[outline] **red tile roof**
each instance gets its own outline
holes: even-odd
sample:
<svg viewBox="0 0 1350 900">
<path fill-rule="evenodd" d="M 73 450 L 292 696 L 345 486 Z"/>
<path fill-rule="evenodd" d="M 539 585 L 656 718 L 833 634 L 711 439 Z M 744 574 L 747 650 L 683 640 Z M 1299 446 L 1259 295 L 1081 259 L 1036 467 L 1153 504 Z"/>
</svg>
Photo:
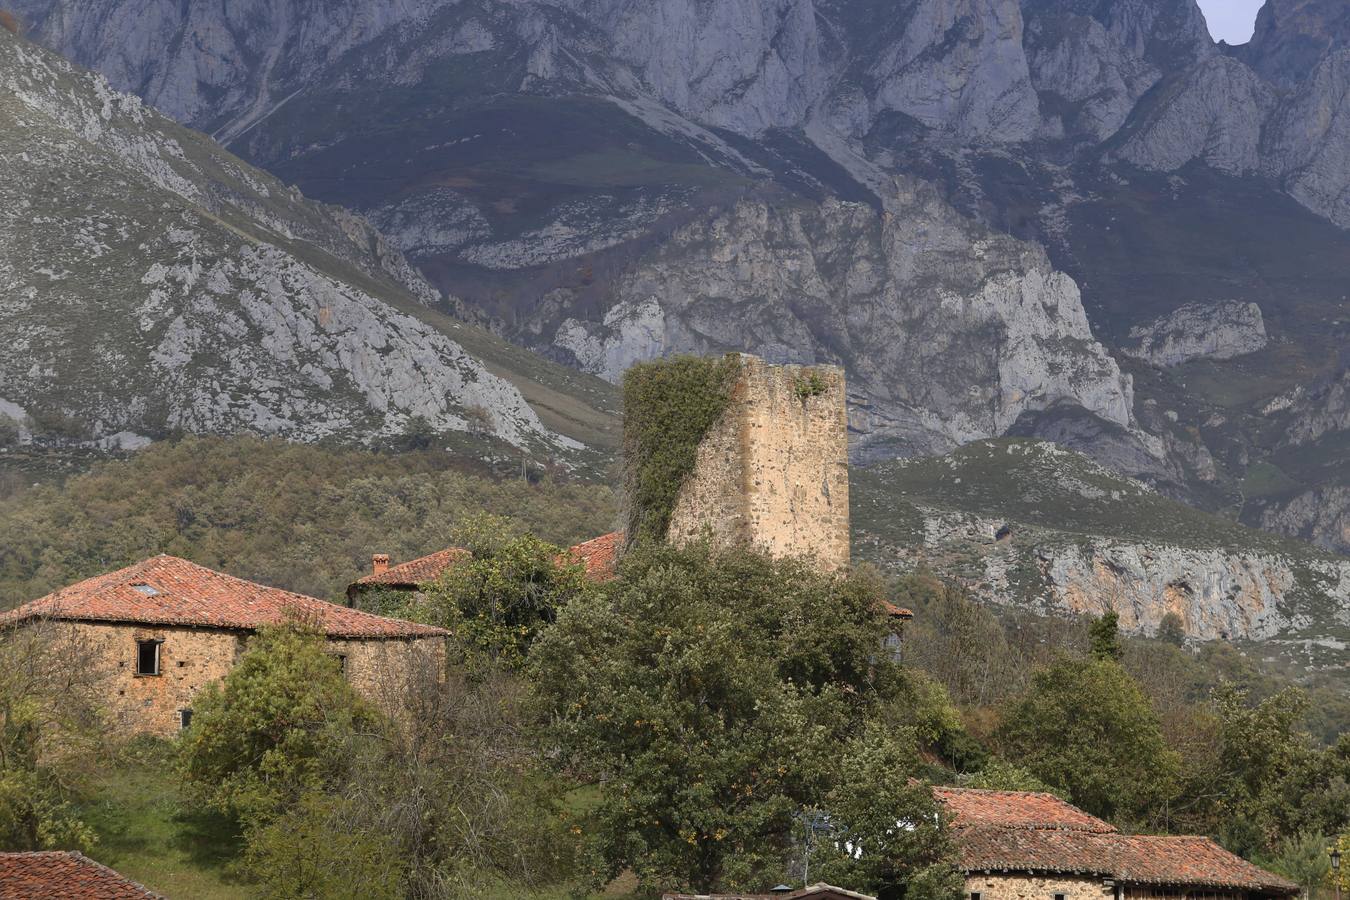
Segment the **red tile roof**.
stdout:
<svg viewBox="0 0 1350 900">
<path fill-rule="evenodd" d="M 462 548 L 448 548 L 389 568 L 383 572 L 369 574 L 352 583 L 348 590 L 349 598 L 362 589 L 373 586 L 383 586 L 404 589 L 413 589 L 436 580 L 447 569 L 457 562 L 469 557 L 469 552 Z M 584 564 L 587 576 L 597 580 L 605 580 L 611 576 L 624 543 L 624 532 L 614 532 L 571 547 L 567 552 L 572 560 Z"/>
<path fill-rule="evenodd" d="M 1069 874 L 1115 878 L 1121 882 L 1236 889 L 1281 894 L 1297 893 L 1298 886 L 1235 856 L 1206 837 L 1167 837 L 975 825 L 956 830 L 960 869 L 966 872 L 1018 871 L 1045 874 Z"/>
<path fill-rule="evenodd" d="M 370 574 L 359 579 L 353 583 L 352 587 L 381 586 L 411 589 L 436 580 L 445 570 L 455 563 L 469 557 L 469 551 L 462 548 L 448 548 L 389 568 L 383 572 Z"/>
<path fill-rule="evenodd" d="M 28 852 L 24 853 L 0 853 L 0 900 L 165 900 L 160 896 L 77 852 Z"/>
<path fill-rule="evenodd" d="M 985 790 L 948 787 L 934 787 L 934 795 L 945 807 L 952 826 L 957 828 L 973 825 L 988 825 L 1029 829 L 1069 830 L 1108 834 L 1117 830 L 1113 826 L 1048 793 Z"/>
<path fill-rule="evenodd" d="M 571 547 L 568 552 L 572 558 L 584 564 L 587 576 L 596 581 L 604 581 L 612 577 L 625 543 L 625 532 L 617 531 L 590 540 Z"/>
<path fill-rule="evenodd" d="M 383 617 L 240 579 L 171 556 L 161 555 L 119 570 L 82 581 L 0 615 L 0 627 L 36 618 L 253 630 L 262 625 L 278 624 L 295 615 L 314 622 L 330 638 L 402 638 L 445 635 L 445 630 L 406 621 Z"/>
</svg>

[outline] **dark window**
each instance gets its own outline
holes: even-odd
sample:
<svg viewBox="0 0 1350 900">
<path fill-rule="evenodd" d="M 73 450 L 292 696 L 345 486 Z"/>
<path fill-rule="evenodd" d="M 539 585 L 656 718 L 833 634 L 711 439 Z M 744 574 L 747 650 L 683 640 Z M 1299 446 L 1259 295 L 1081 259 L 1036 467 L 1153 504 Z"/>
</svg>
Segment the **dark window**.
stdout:
<svg viewBox="0 0 1350 900">
<path fill-rule="evenodd" d="M 181 710 L 180 711 L 180 717 L 181 727 L 184 731 L 190 727 L 193 712 L 191 709 L 186 708 Z"/>
<path fill-rule="evenodd" d="M 1065 900 L 1066 896 L 1064 893 L 1054 893 L 1054 900 Z"/>
<path fill-rule="evenodd" d="M 969 896 L 971 900 L 981 900 L 981 896 L 980 892 L 971 892 Z"/>
<path fill-rule="evenodd" d="M 142 676 L 156 676 L 160 674 L 160 641 L 154 640 L 137 641 L 137 665 L 136 674 Z"/>
<path fill-rule="evenodd" d="M 340 671 L 345 674 L 347 670 L 348 657 L 344 654 L 336 654 L 336 657 L 339 663 Z"/>
</svg>

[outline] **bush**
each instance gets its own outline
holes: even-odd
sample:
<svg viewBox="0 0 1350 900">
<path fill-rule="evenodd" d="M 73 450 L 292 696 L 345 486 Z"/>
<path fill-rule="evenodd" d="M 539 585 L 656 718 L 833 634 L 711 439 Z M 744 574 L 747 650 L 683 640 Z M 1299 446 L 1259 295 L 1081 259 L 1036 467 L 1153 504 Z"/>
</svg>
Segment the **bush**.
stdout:
<svg viewBox="0 0 1350 900">
<path fill-rule="evenodd" d="M 181 772 L 190 793 L 214 808 L 253 827 L 263 826 L 295 805 L 304 794 L 341 785 L 362 736 L 378 729 L 377 717 L 355 693 L 341 672 L 339 660 L 326 651 L 323 635 L 301 623 L 260 628 L 247 649 L 221 685 L 210 685 L 199 697 L 192 726 L 183 737 Z"/>
<path fill-rule="evenodd" d="M 0 27 L 16 36 L 22 35 L 22 27 L 20 21 L 14 13 L 8 10 L 0 10 Z"/>
</svg>

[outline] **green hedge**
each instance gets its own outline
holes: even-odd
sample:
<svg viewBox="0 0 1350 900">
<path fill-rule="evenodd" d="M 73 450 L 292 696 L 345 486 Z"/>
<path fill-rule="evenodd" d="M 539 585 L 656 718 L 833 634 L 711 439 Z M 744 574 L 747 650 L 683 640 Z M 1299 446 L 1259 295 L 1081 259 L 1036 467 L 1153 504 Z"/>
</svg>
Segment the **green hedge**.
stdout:
<svg viewBox="0 0 1350 900">
<path fill-rule="evenodd" d="M 741 367 L 740 357 L 732 353 L 719 359 L 680 356 L 630 367 L 624 378 L 624 425 L 625 484 L 628 504 L 628 539 L 631 544 L 664 541 L 679 490 L 694 468 L 699 443 L 726 410 Z"/>
</svg>

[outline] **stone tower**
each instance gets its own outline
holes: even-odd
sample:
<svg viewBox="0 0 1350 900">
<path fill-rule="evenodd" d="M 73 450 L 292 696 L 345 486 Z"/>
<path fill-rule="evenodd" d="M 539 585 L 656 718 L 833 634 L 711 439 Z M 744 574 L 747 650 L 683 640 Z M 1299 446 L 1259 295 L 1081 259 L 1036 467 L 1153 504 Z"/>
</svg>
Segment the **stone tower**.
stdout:
<svg viewBox="0 0 1350 900">
<path fill-rule="evenodd" d="M 847 415 L 844 370 L 831 366 L 771 366 L 755 356 L 741 355 L 741 369 L 726 412 L 699 443 L 696 466 L 679 491 L 666 536 L 675 544 L 696 540 L 709 531 L 716 540 L 748 544 L 772 555 L 812 557 L 830 571 L 848 565 L 850 557 Z"/>
</svg>

